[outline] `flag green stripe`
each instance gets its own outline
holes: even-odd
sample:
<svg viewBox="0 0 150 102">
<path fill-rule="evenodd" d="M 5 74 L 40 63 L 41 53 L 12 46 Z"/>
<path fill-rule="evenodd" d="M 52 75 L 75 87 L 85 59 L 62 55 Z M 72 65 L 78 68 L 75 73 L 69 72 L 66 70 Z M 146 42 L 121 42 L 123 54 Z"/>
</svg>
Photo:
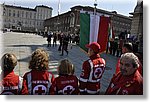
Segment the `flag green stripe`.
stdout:
<svg viewBox="0 0 150 102">
<path fill-rule="evenodd" d="M 79 45 L 83 50 L 87 51 L 87 48 L 84 46 L 89 43 L 90 27 L 90 16 L 91 15 L 87 14 L 80 13 L 80 45 Z"/>
</svg>

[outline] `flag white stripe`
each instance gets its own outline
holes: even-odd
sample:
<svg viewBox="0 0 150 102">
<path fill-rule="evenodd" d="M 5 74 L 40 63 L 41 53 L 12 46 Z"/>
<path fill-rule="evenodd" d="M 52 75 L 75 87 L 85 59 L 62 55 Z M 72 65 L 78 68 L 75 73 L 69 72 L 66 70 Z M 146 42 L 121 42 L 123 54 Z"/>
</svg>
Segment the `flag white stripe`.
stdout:
<svg viewBox="0 0 150 102">
<path fill-rule="evenodd" d="M 96 15 L 94 15 L 90 14 L 90 43 L 93 42 L 97 42 L 98 35 L 99 29 L 100 16 Z"/>
<path fill-rule="evenodd" d="M 94 41 L 97 42 L 98 34 L 100 29 L 99 28 L 100 20 L 100 16 L 97 16 L 96 14 L 96 22 L 95 26 L 96 24 L 95 31 L 95 36 Z"/>
<path fill-rule="evenodd" d="M 90 37 L 89 41 L 91 41 L 88 43 L 94 42 L 95 29 L 95 25 L 96 27 L 95 22 L 96 24 L 95 19 L 95 15 L 90 14 Z"/>
</svg>

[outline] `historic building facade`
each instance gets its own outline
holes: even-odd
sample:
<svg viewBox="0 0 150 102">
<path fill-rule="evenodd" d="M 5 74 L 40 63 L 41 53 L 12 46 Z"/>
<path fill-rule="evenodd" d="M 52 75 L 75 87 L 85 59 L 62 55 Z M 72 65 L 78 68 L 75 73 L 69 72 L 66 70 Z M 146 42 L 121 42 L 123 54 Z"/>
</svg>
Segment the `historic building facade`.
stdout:
<svg viewBox="0 0 150 102">
<path fill-rule="evenodd" d="M 129 13 L 132 15 L 133 15 L 133 17 L 131 29 L 131 34 L 134 34 L 139 35 L 143 34 L 143 1 L 141 2 L 137 2 L 137 4 L 135 8 L 133 13 Z"/>
<path fill-rule="evenodd" d="M 3 28 L 7 28 L 11 30 L 29 31 L 44 31 L 44 27 L 43 24 L 44 20 L 51 17 L 52 15 L 52 8 L 47 6 L 41 5 L 37 6 L 33 9 L 34 8 L 27 8 L 19 6 L 9 5 L 1 4 L 3 13 L 2 12 L 3 24 Z"/>
<path fill-rule="evenodd" d="M 143 1 L 139 1 L 141 0 L 138 1 L 133 13 L 131 13 L 129 14 L 133 15 L 133 17 L 131 29 L 131 34 L 135 36 L 137 36 L 139 44 L 138 43 L 139 47 L 139 51 L 142 52 L 143 52 Z"/>
<path fill-rule="evenodd" d="M 50 31 L 57 31 L 66 32 L 75 33 L 79 33 L 80 27 L 80 11 L 93 12 L 94 12 L 94 8 L 89 6 L 75 6 L 71 8 L 71 11 L 69 11 L 63 14 L 47 19 L 44 22 L 44 27 Z M 100 9 L 96 9 L 96 12 L 104 15 L 109 15 L 111 17 L 111 21 L 113 25 L 114 34 L 117 36 L 120 35 L 121 32 L 130 32 L 131 28 L 131 26 L 132 18 L 122 15 L 116 13 L 118 12 L 114 11 L 112 12 Z"/>
</svg>

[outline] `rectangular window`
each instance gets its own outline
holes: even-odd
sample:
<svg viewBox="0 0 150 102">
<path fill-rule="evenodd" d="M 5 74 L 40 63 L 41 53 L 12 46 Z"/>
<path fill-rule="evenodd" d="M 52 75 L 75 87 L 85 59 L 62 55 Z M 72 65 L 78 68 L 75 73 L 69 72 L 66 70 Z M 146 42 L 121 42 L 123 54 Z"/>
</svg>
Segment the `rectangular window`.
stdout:
<svg viewBox="0 0 150 102">
<path fill-rule="evenodd" d="M 11 16 L 11 10 L 9 10 L 9 16 Z"/>
<path fill-rule="evenodd" d="M 34 19 L 36 19 L 36 13 L 34 13 Z"/>
<path fill-rule="evenodd" d="M 5 17 L 6 13 L 6 8 L 4 6 L 3 10 L 3 14 Z"/>
<path fill-rule="evenodd" d="M 24 11 L 22 11 L 22 18 L 24 18 Z"/>
<path fill-rule="evenodd" d="M 13 17 L 15 17 L 15 10 L 13 10 Z"/>
<path fill-rule="evenodd" d="M 30 12 L 30 17 L 32 20 L 32 12 Z"/>
<path fill-rule="evenodd" d="M 19 12 L 18 10 L 17 17 L 19 17 Z"/>
<path fill-rule="evenodd" d="M 26 18 L 28 18 L 28 12 L 26 12 Z"/>
</svg>

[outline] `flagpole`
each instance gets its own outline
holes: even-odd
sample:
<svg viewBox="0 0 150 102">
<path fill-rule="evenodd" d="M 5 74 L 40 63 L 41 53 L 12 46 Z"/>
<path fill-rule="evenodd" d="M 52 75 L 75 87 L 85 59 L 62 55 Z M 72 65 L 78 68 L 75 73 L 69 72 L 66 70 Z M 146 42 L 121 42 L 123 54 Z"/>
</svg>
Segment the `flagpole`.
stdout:
<svg viewBox="0 0 150 102">
<path fill-rule="evenodd" d="M 60 0 L 58 0 L 58 11 L 57 24 L 57 32 L 59 32 L 59 20 L 60 8 Z"/>
<path fill-rule="evenodd" d="M 94 30 L 95 28 L 93 36 L 92 38 L 93 38 L 92 41 L 93 43 L 94 39 L 94 36 L 96 32 L 96 22 L 97 24 L 96 17 L 96 12 L 97 0 L 95 0 L 94 3 L 94 19 L 95 17 L 94 21 L 95 19 L 94 24 L 95 22 L 94 26 Z"/>
<path fill-rule="evenodd" d="M 94 15 L 96 15 L 96 12 L 97 0 L 95 0 L 94 3 L 94 8 L 95 6 L 94 11 Z"/>
<path fill-rule="evenodd" d="M 60 12 L 60 0 L 58 2 L 58 16 Z"/>
</svg>

